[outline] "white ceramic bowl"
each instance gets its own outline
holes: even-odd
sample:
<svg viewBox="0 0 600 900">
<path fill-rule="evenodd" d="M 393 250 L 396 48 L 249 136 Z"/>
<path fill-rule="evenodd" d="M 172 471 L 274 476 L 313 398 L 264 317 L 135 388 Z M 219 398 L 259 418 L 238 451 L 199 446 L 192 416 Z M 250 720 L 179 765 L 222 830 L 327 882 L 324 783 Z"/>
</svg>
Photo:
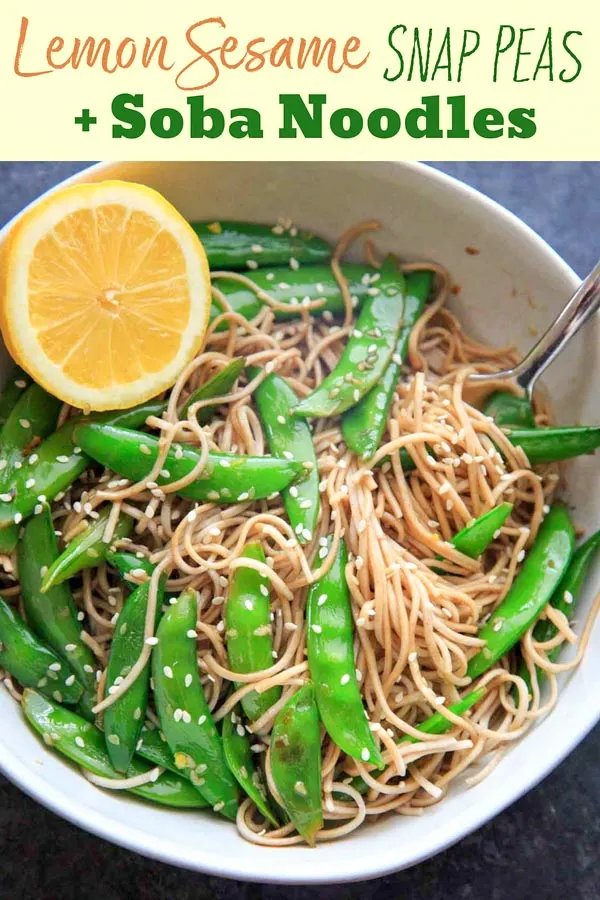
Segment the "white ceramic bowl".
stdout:
<svg viewBox="0 0 600 900">
<path fill-rule="evenodd" d="M 120 178 L 143 182 L 163 192 L 188 218 L 231 218 L 271 221 L 283 213 L 333 239 L 350 224 L 375 215 L 386 225 L 377 242 L 385 249 L 396 249 L 404 258 L 436 260 L 447 267 L 462 290 L 452 304 L 469 330 L 496 345 L 515 341 L 523 351 L 531 344 L 534 329 L 542 330 L 558 311 L 578 281 L 574 273 L 537 235 L 506 210 L 451 178 L 420 164 L 131 163 L 98 165 L 75 177 L 74 181 Z M 231 878 L 282 883 L 321 883 L 366 879 L 406 867 L 435 854 L 484 823 L 533 786 L 568 754 L 600 717 L 600 628 L 596 628 L 584 662 L 564 684 L 556 710 L 510 751 L 488 779 L 473 789 L 453 785 L 448 798 L 418 819 L 393 816 L 373 826 L 367 826 L 343 840 L 310 848 L 264 849 L 244 842 L 232 825 L 211 815 L 171 812 L 94 788 L 60 757 L 47 751 L 22 721 L 18 707 L 5 691 L 0 692 L 0 763 L 5 773 L 28 794 L 79 826 L 123 846 L 176 865 Z M 596 323 L 579 336 L 554 364 L 546 379 L 561 422 L 599 421 L 600 396 L 593 386 L 600 370 L 600 345 Z M 586 457 L 571 464 L 568 477 L 570 501 L 576 506 L 576 522 L 589 530 L 598 526 L 594 485 L 600 466 L 598 458 Z M 599 573 L 590 579 L 577 619 L 581 622 L 599 585 Z M 469 255 L 464 248 L 477 247 L 479 255 Z"/>
</svg>

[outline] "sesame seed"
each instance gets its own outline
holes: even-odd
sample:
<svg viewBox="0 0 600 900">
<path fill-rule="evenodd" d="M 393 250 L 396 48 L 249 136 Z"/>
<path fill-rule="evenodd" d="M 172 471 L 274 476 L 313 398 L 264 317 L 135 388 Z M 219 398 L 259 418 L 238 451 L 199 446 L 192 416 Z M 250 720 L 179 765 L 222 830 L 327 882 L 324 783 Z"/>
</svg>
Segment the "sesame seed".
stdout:
<svg viewBox="0 0 600 900">
<path fill-rule="evenodd" d="M 312 538 L 312 532 L 308 529 L 304 528 L 302 531 L 302 536 L 306 541 L 310 541 Z"/>
<path fill-rule="evenodd" d="M 75 676 L 76 675 L 72 674 L 65 679 L 65 685 L 70 686 L 72 686 L 75 682 Z"/>
<path fill-rule="evenodd" d="M 19 423 L 22 427 L 26 429 L 31 427 L 31 425 L 30 421 L 24 418 L 23 418 L 19 420 Z"/>
<path fill-rule="evenodd" d="M 360 400 L 360 392 L 358 388 L 355 388 L 353 392 L 353 398 L 356 403 Z"/>
<path fill-rule="evenodd" d="M 362 760 L 366 762 L 370 759 L 370 752 L 367 747 L 363 748 L 361 752 L 361 756 Z"/>
<path fill-rule="evenodd" d="M 120 740 L 118 735 L 114 734 L 110 734 L 107 739 L 111 744 L 115 745 L 115 746 L 120 744 Z"/>
<path fill-rule="evenodd" d="M 251 251 L 254 253 L 260 253 L 263 251 L 263 247 L 259 244 L 255 244 L 251 246 Z"/>
<path fill-rule="evenodd" d="M 417 661 L 417 659 L 418 655 L 416 651 L 412 651 L 408 656 L 408 660 L 409 662 L 413 662 Z"/>
<path fill-rule="evenodd" d="M 569 591 L 568 590 L 564 592 L 563 597 L 565 603 L 569 605 L 573 603 L 574 597 L 573 599 L 573 594 Z"/>
<path fill-rule="evenodd" d="M 185 675 L 184 683 L 185 687 L 187 687 L 191 686 L 192 682 L 192 675 L 193 674 L 189 673 Z"/>
<path fill-rule="evenodd" d="M 443 495 L 451 490 L 451 485 L 447 482 L 446 482 L 440 486 L 439 491 L 439 495 Z"/>
<path fill-rule="evenodd" d="M 300 263 L 295 258 L 291 257 L 290 256 L 289 262 L 290 268 L 295 271 L 297 271 L 300 267 Z"/>
<path fill-rule="evenodd" d="M 202 725 L 206 723 L 207 717 L 206 715 L 201 715 L 198 720 L 198 725 Z"/>
<path fill-rule="evenodd" d="M 277 416 L 277 421 L 278 423 L 283 425 L 286 424 L 286 420 L 284 416 L 280 414 L 280 415 Z"/>
<path fill-rule="evenodd" d="M 307 796 L 308 792 L 304 782 L 298 780 L 294 786 L 294 790 L 298 795 L 303 797 Z"/>
<path fill-rule="evenodd" d="M 294 458 L 293 454 L 291 452 L 286 450 L 282 452 L 283 457 L 289 460 L 293 460 Z"/>
<path fill-rule="evenodd" d="M 185 724 L 190 724 L 191 722 L 191 716 L 189 712 L 183 709 L 182 714 L 182 719 Z"/>
<path fill-rule="evenodd" d="M 141 717 L 142 713 L 142 711 L 140 707 L 136 707 L 134 711 L 133 716 L 134 720 L 139 721 Z"/>
<path fill-rule="evenodd" d="M 346 673 L 341 677 L 340 681 L 341 685 L 345 685 L 349 683 L 350 681 L 350 675 Z"/>
<path fill-rule="evenodd" d="M 263 584 L 261 584 L 259 589 L 261 594 L 265 597 L 269 597 L 269 591 L 267 586 Z"/>
<path fill-rule="evenodd" d="M 314 624 L 310 627 L 312 627 L 312 631 L 317 634 L 321 634 L 322 632 L 322 628 L 319 624 Z"/>
<path fill-rule="evenodd" d="M 76 644 L 72 643 L 68 643 L 70 644 L 65 645 L 65 651 L 67 652 L 71 652 L 76 650 L 77 649 Z"/>
<path fill-rule="evenodd" d="M 517 557 L 517 562 L 521 563 L 524 559 L 526 554 L 524 549 L 520 551 Z"/>
<path fill-rule="evenodd" d="M 254 270 L 258 269 L 258 264 L 255 260 L 249 259 L 247 260 L 246 261 L 246 267 L 249 269 Z"/>
<path fill-rule="evenodd" d="M 189 638 L 196 639 L 197 637 L 197 633 L 194 629 L 190 629 L 186 632 L 186 636 Z"/>
<path fill-rule="evenodd" d="M 57 690 L 58 691 L 54 691 L 52 695 L 55 700 L 60 703 L 62 702 L 63 698 L 61 692 Z"/>
<path fill-rule="evenodd" d="M 220 462 L 220 466 L 225 467 L 225 468 L 230 467 L 230 461 L 226 459 L 222 459 Z"/>
<path fill-rule="evenodd" d="M 23 517 L 21 513 L 17 513 L 13 516 L 13 520 L 15 524 L 19 524 L 22 521 Z"/>
<path fill-rule="evenodd" d="M 164 666 L 163 669 L 164 676 L 170 679 L 174 678 L 173 677 L 173 672 L 171 667 L 169 666 Z"/>
<path fill-rule="evenodd" d="M 317 601 L 317 605 L 320 606 L 324 605 L 328 598 L 327 594 L 323 593 L 318 597 Z"/>
<path fill-rule="evenodd" d="M 174 721 L 177 722 L 181 721 L 183 714 L 183 710 L 179 708 L 176 708 L 173 714 Z"/>
<path fill-rule="evenodd" d="M 79 736 L 78 735 L 75 739 L 75 743 L 78 747 L 83 748 L 85 747 L 85 743 L 83 739 Z"/>
<path fill-rule="evenodd" d="M 503 619 L 498 619 L 493 623 L 492 628 L 494 632 L 497 632 L 501 630 L 503 626 Z"/>
</svg>

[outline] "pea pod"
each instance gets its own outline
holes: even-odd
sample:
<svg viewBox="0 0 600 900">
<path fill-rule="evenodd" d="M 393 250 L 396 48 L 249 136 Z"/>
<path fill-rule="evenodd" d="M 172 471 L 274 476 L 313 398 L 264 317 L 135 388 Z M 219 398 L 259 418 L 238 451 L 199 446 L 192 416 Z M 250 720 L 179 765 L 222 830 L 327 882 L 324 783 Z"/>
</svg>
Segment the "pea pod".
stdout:
<svg viewBox="0 0 600 900">
<path fill-rule="evenodd" d="M 317 833 L 323 826 L 323 819 L 321 795 L 321 761 L 319 715 L 313 685 L 308 681 L 290 698 L 280 711 L 275 720 L 271 736 L 270 755 L 271 774 L 283 807 L 298 832 L 313 847 Z"/>
<path fill-rule="evenodd" d="M 59 657 L 56 653 L 39 640 L 18 615 L 4 600 L 0 598 L 0 666 L 16 678 L 24 687 L 37 688 L 47 696 L 51 696 L 59 702 L 76 703 L 82 695 L 83 687 L 75 680 L 75 675 L 64 659 Z"/>
<path fill-rule="evenodd" d="M 109 504 L 100 511 L 97 519 L 91 521 L 85 530 L 74 537 L 49 567 L 42 581 L 41 589 L 44 593 L 54 586 L 62 583 L 84 569 L 94 568 L 104 561 L 110 546 L 103 538 L 109 516 L 113 506 Z M 129 516 L 121 513 L 114 530 L 111 543 L 129 535 L 133 527 L 133 519 Z"/>
<path fill-rule="evenodd" d="M 269 668 L 273 663 L 273 651 L 268 580 L 256 570 L 248 567 L 238 567 L 232 573 L 225 609 L 226 638 L 229 663 L 233 671 L 245 674 Z M 242 708 L 251 722 L 259 719 L 281 696 L 281 687 L 275 686 L 261 693 L 253 690 L 241 699 Z M 246 544 L 241 556 L 265 563 L 265 556 L 262 544 L 256 542 Z"/>
<path fill-rule="evenodd" d="M 46 592 L 42 590 L 43 572 L 55 560 L 58 553 L 58 543 L 49 506 L 44 504 L 42 512 L 27 522 L 18 546 L 18 566 L 23 607 L 29 625 L 70 667 L 85 690 L 82 700 L 87 718 L 92 718 L 91 710 L 96 693 L 96 671 L 99 665 L 91 651 L 81 639 L 81 625 L 77 617 L 77 611 L 67 584 L 59 584 Z"/>
<path fill-rule="evenodd" d="M 79 447 L 73 445 L 73 432 L 81 422 L 92 422 L 117 425 L 133 428 L 142 426 L 149 415 L 160 415 L 165 405 L 162 401 L 150 401 L 130 409 L 74 418 L 68 421 L 39 445 L 28 459 L 28 463 L 14 472 L 10 480 L 3 485 L 3 491 L 13 498 L 9 501 L 0 503 L 0 529 L 29 517 L 44 500 L 51 501 L 60 493 L 68 489 L 71 485 L 91 463 Z"/>
<path fill-rule="evenodd" d="M 522 448 L 526 454 L 532 466 L 557 461 L 564 460 L 591 453 L 600 446 L 600 426 L 567 426 L 565 427 L 542 427 L 531 429 L 512 428 L 506 431 L 506 436 L 513 445 Z M 405 447 L 398 451 L 403 470 L 407 472 L 415 468 L 415 464 Z M 385 456 L 378 462 L 379 466 L 390 458 Z"/>
<path fill-rule="evenodd" d="M 124 773 L 130 764 L 146 714 L 150 673 L 149 662 L 125 693 L 104 711 L 104 725 L 107 752 L 114 768 Z M 142 652 L 144 645 L 144 632 L 150 585 L 147 581 L 135 589 L 128 597 L 116 623 L 106 673 L 106 692 L 110 693 L 128 673 Z M 159 620 L 163 599 L 163 584 L 159 583 L 155 622 Z"/>
<path fill-rule="evenodd" d="M 349 589 L 346 580 L 347 549 L 341 538 L 334 562 L 326 574 L 311 585 L 307 600 L 307 645 L 308 663 L 321 719 L 329 735 L 344 753 L 380 768 L 384 765 L 378 746 L 369 727 L 357 680 L 354 656 L 354 630 Z"/>
<path fill-rule="evenodd" d="M 179 769 L 188 771 L 193 784 L 216 812 L 235 820 L 237 808 L 237 792 L 236 783 L 226 763 L 221 739 L 215 727 L 204 694 L 198 671 L 195 631 L 197 619 L 197 600 L 194 592 L 183 592 L 176 604 L 170 606 L 160 622 L 157 632 L 158 643 L 153 651 L 152 664 L 155 703 L 161 727 Z"/>
<path fill-rule="evenodd" d="M 236 313 L 248 320 L 252 319 L 262 310 L 264 294 L 283 304 L 287 304 L 290 309 L 274 309 L 275 321 L 285 321 L 298 316 L 304 303 L 323 299 L 323 305 L 313 310 L 311 315 L 337 316 L 344 313 L 345 305 L 339 285 L 329 265 L 311 265 L 309 269 L 302 266 L 298 271 L 287 268 L 274 268 L 260 269 L 247 274 L 255 286 L 256 291 L 239 282 L 228 278 L 214 278 L 214 284 L 225 296 L 228 306 Z M 368 295 L 371 279 L 377 280 L 379 273 L 375 268 L 354 264 L 344 264 L 343 271 L 354 304 L 360 305 Z M 209 313 L 211 321 L 224 311 L 216 300 Z M 216 330 L 223 330 L 227 327 L 223 322 Z"/>
<path fill-rule="evenodd" d="M 17 365 L 13 364 L 0 396 L 0 425 L 4 424 L 10 413 L 18 401 L 25 389 L 31 384 L 32 380 L 28 373 L 27 373 Z"/>
<path fill-rule="evenodd" d="M 596 557 L 600 546 L 600 531 L 597 531 L 575 551 L 570 563 L 553 595 L 550 600 L 550 605 L 570 618 L 574 610 L 574 605 L 577 600 L 589 569 Z M 548 619 L 542 619 L 536 625 L 533 632 L 533 637 L 536 642 L 547 642 L 557 635 L 558 628 Z M 531 693 L 531 679 L 526 665 L 523 661 L 517 673 L 525 680 Z M 550 661 L 556 660 L 562 648 L 560 645 L 546 653 Z M 536 667 L 538 682 L 542 681 L 545 677 L 543 669 Z"/>
<path fill-rule="evenodd" d="M 124 777 L 111 766 L 105 747 L 103 735 L 97 728 L 71 711 L 53 703 L 32 690 L 26 690 L 23 697 L 22 708 L 25 716 L 36 732 L 42 736 L 44 742 L 87 771 L 101 777 L 118 779 Z M 127 790 L 127 792 L 162 805 L 177 808 L 201 808 L 206 805 L 198 793 L 187 781 L 169 772 L 163 772 L 157 780 Z M 126 773 L 126 777 L 132 777 L 149 771 L 148 766 L 135 757 Z"/>
<path fill-rule="evenodd" d="M 202 242 L 211 269 L 221 269 L 234 270 L 288 263 L 293 259 L 300 263 L 312 264 L 325 262 L 331 257 L 332 251 L 330 246 L 321 238 L 309 231 L 296 229 L 286 229 L 280 225 L 266 225 L 249 222 L 215 220 L 210 222 L 191 222 L 192 227 Z"/>
<path fill-rule="evenodd" d="M 229 768 L 244 792 L 252 801 L 267 821 L 275 827 L 279 826 L 269 807 L 266 791 L 258 769 L 254 765 L 253 756 L 246 731 L 233 711 L 224 718 L 222 736 L 224 753 Z"/>
<path fill-rule="evenodd" d="M 410 273 L 406 278 L 406 289 L 402 323 L 392 361 L 388 365 L 380 380 L 357 404 L 346 411 L 342 418 L 342 434 L 347 445 L 352 452 L 365 459 L 370 458 L 379 447 L 386 425 L 391 405 L 406 353 L 411 332 L 421 314 L 433 282 L 433 273 L 428 271 Z"/>
<path fill-rule="evenodd" d="M 196 402 L 227 394 L 231 389 L 244 368 L 245 358 L 236 358 L 226 365 L 204 384 L 195 390 L 186 401 L 181 409 L 179 414 L 182 418 L 186 417 L 190 406 Z M 198 423 L 202 425 L 209 421 L 215 410 L 215 406 L 205 406 L 197 410 L 196 417 Z"/>
<path fill-rule="evenodd" d="M 482 674 L 514 646 L 524 633 L 538 617 L 550 599 L 571 560 L 574 542 L 574 530 L 566 508 L 556 504 L 550 510 L 539 530 L 534 544 L 506 596 L 480 631 L 478 637 L 485 641 L 485 646 L 472 657 L 468 664 L 467 675 L 473 679 Z"/>
<path fill-rule="evenodd" d="M 204 470 L 193 483 L 177 491 L 180 496 L 195 500 L 231 503 L 251 499 L 263 499 L 300 479 L 306 472 L 303 463 L 295 460 L 282 460 L 272 457 L 256 457 L 210 452 Z M 159 451 L 159 440 L 151 435 L 124 428 L 104 425 L 92 424 L 78 427 L 73 437 L 88 455 L 126 478 L 137 481 L 147 476 L 155 462 Z M 160 474 L 156 481 L 160 485 L 179 479 L 190 473 L 201 459 L 198 450 L 180 447 L 179 452 L 170 449 L 164 464 L 169 473 L 168 479 Z"/>
<path fill-rule="evenodd" d="M 505 502 L 483 514 L 456 534 L 450 541 L 457 550 L 471 558 L 475 559 L 481 555 L 493 539 L 496 532 L 501 528 L 513 509 L 513 504 Z"/>
<path fill-rule="evenodd" d="M 117 571 L 128 584 L 130 588 L 137 586 L 134 582 L 130 581 L 128 577 L 136 570 L 142 570 L 149 576 L 153 573 L 154 567 L 147 557 L 139 558 L 136 554 L 122 550 L 116 551 L 109 550 L 106 555 L 106 562 Z"/>
<path fill-rule="evenodd" d="M 389 258 L 384 263 L 381 270 L 381 278 L 376 287 L 369 288 L 370 294 L 363 304 L 354 328 L 338 363 L 333 370 L 313 392 L 303 399 L 296 407 L 295 414 L 306 417 L 324 417 L 340 414 L 356 404 L 382 377 L 395 349 L 402 323 L 405 288 L 404 278 L 393 259 Z"/>
<path fill-rule="evenodd" d="M 274 374 L 267 376 L 254 392 L 254 397 L 271 452 L 279 458 L 292 458 L 312 463 L 312 467 L 305 480 L 282 491 L 284 505 L 292 527 L 300 543 L 305 543 L 311 540 L 316 527 L 320 506 L 318 465 L 311 432 L 306 420 L 293 416 L 293 411 L 298 401 L 294 392 L 284 379 Z M 254 378 L 259 370 L 251 367 L 248 371 L 249 377 Z"/>
<path fill-rule="evenodd" d="M 415 728 L 426 734 L 442 734 L 454 727 L 454 723 L 437 711 Z M 458 716 L 462 716 L 486 694 L 486 688 L 480 688 L 469 693 L 455 703 L 448 706 L 448 710 Z M 355 776 L 350 782 L 352 786 L 362 794 L 368 793 L 370 787 L 361 776 Z M 396 742 L 399 744 L 407 742 L 412 743 L 417 743 L 422 739 L 406 734 Z M 348 801 L 348 796 L 340 792 L 333 792 L 334 800 Z"/>
<path fill-rule="evenodd" d="M 506 391 L 494 391 L 486 400 L 483 407 L 483 412 L 494 419 L 499 427 L 510 426 L 518 428 L 535 428 L 535 419 L 531 405 L 527 396 L 519 396 Z"/>
<path fill-rule="evenodd" d="M 25 448 L 31 447 L 54 431 L 62 403 L 53 397 L 36 384 L 32 384 L 21 392 L 13 408 L 8 414 L 0 433 L 0 449 L 2 469 L 0 473 L 0 494 L 5 491 L 4 485 L 9 484 L 15 470 L 29 465 L 28 460 L 24 455 Z M 18 542 L 18 528 L 13 526 L 0 532 L 0 552 L 11 553 Z"/>
</svg>

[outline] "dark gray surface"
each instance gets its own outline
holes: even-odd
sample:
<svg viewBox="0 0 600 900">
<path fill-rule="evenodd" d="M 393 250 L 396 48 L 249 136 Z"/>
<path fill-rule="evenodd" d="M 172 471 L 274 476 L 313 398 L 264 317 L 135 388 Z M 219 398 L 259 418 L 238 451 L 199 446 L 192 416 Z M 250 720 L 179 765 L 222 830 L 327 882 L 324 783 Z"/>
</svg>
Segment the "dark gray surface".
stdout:
<svg viewBox="0 0 600 900">
<path fill-rule="evenodd" d="M 409 898 L 413 900 L 511 900 L 567 898 L 571 900 L 600 900 L 600 769 L 600 729 L 596 729 L 548 779 L 501 815 L 445 853 L 409 871 L 367 883 L 320 889 L 272 887 L 231 882 L 180 871 L 135 855 L 90 836 L 54 816 L 0 777 L 0 898 L 60 898 L 67 900 L 94 895 L 106 900 L 152 897 L 156 900 L 218 898 L 241 900 L 274 900 L 282 895 L 293 900 L 315 895 L 330 898 Z M 438 167 L 475 186 L 519 215 L 546 239 L 582 275 L 593 266 L 599 252 L 600 163 L 446 163 Z M 0 163 L 0 226 L 39 193 L 82 166 L 74 163 L 4 163 Z"/>
</svg>

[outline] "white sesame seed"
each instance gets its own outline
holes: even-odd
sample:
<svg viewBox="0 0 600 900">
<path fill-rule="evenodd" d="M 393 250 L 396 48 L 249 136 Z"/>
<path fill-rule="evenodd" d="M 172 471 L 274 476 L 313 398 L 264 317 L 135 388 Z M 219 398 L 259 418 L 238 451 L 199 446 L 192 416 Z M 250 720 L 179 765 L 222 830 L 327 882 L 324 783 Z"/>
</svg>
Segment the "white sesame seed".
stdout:
<svg viewBox="0 0 600 900">
<path fill-rule="evenodd" d="M 226 459 L 222 459 L 220 462 L 220 466 L 225 468 L 230 467 L 230 461 Z"/>
<path fill-rule="evenodd" d="M 115 745 L 115 746 L 120 744 L 120 740 L 118 735 L 114 734 L 110 734 L 107 739 L 111 744 Z"/>
<path fill-rule="evenodd" d="M 247 260 L 246 261 L 246 267 L 249 269 L 254 270 L 258 269 L 258 264 L 255 260 L 249 259 Z"/>
<path fill-rule="evenodd" d="M 522 562 L 524 559 L 526 554 L 524 549 L 520 551 L 517 557 L 517 562 Z"/>
<path fill-rule="evenodd" d="M 184 710 L 182 710 L 182 719 L 184 723 L 189 724 L 191 723 L 191 715 L 188 711 Z"/>
<path fill-rule="evenodd" d="M 206 715 L 201 715 L 198 720 L 198 725 L 202 725 L 206 723 L 207 717 Z"/>
<path fill-rule="evenodd" d="M 443 495 L 451 490 L 451 485 L 447 482 L 446 482 L 440 486 L 439 491 L 439 495 Z"/>
<path fill-rule="evenodd" d="M 17 513 L 13 516 L 13 520 L 15 524 L 19 524 L 22 521 L 23 517 L 21 513 Z"/>
<path fill-rule="evenodd" d="M 543 511 L 545 515 L 549 513 L 550 509 L 550 506 L 546 504 L 546 505 L 543 506 Z"/>
<path fill-rule="evenodd" d="M 253 601 L 249 598 L 244 601 L 244 605 L 246 609 L 250 611 L 253 610 L 254 606 Z"/>
<path fill-rule="evenodd" d="M 349 683 L 350 681 L 350 675 L 346 673 L 341 677 L 340 681 L 341 685 L 345 685 Z"/>
<path fill-rule="evenodd" d="M 83 748 L 85 747 L 85 743 L 83 739 L 79 736 L 78 735 L 75 739 L 75 743 L 78 747 Z"/>
<path fill-rule="evenodd" d="M 173 677 L 173 672 L 171 667 L 169 666 L 164 666 L 163 669 L 164 676 L 170 679 L 174 678 Z"/>
<path fill-rule="evenodd" d="M 289 262 L 290 268 L 295 271 L 299 269 L 300 267 L 300 263 L 295 258 L 291 257 L 290 256 Z"/>
<path fill-rule="evenodd" d="M 314 624 L 310 627 L 312 627 L 312 631 L 317 634 L 321 634 L 322 632 L 322 628 L 319 624 Z"/>
<path fill-rule="evenodd" d="M 269 597 L 269 590 L 267 586 L 263 584 L 261 584 L 259 589 L 261 594 L 265 597 Z"/>
<path fill-rule="evenodd" d="M 573 603 L 574 598 L 572 593 L 568 590 L 564 592 L 563 597 L 565 603 L 569 605 Z"/>
<path fill-rule="evenodd" d="M 312 532 L 308 529 L 304 528 L 303 530 L 302 528 L 302 537 L 303 537 L 305 541 L 310 541 L 312 538 Z"/>
<path fill-rule="evenodd" d="M 417 661 L 418 655 L 416 651 L 412 651 L 408 656 L 408 660 L 409 662 L 413 662 Z"/>
<path fill-rule="evenodd" d="M 177 722 L 181 721 L 183 714 L 183 710 L 179 708 L 176 708 L 173 714 L 174 721 Z"/>
<path fill-rule="evenodd" d="M 19 420 L 19 425 L 20 423 L 21 427 L 26 428 L 26 429 L 31 427 L 31 425 L 30 421 L 24 418 L 23 418 Z"/>
<path fill-rule="evenodd" d="M 367 747 L 363 748 L 361 752 L 361 756 L 362 760 L 366 762 L 370 759 L 370 752 Z"/>
</svg>

